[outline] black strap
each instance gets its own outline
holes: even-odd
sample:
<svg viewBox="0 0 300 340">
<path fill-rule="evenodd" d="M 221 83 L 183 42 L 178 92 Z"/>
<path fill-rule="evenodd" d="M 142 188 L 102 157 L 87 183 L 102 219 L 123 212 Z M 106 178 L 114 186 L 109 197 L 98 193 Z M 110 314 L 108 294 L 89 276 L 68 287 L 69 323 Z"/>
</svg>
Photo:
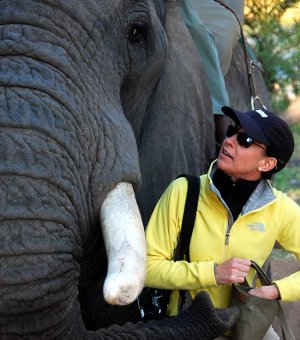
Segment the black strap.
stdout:
<svg viewBox="0 0 300 340">
<path fill-rule="evenodd" d="M 190 262 L 189 251 L 189 246 L 195 220 L 200 190 L 200 177 L 182 174 L 176 178 L 185 177 L 188 181 L 188 187 L 180 234 L 176 248 L 174 252 L 173 260 L 178 261 L 184 259 Z M 141 314 L 142 320 L 146 321 L 166 314 L 166 308 L 168 303 L 169 303 L 171 291 L 162 289 L 148 288 L 143 290 L 146 294 L 141 294 L 137 301 L 139 309 Z M 181 312 L 186 298 L 185 290 L 180 290 L 180 305 L 179 312 Z"/>
<path fill-rule="evenodd" d="M 195 221 L 197 209 L 200 190 L 200 177 L 183 174 L 176 178 L 185 177 L 188 182 L 187 196 L 186 198 L 184 211 L 181 226 L 181 230 L 174 257 L 174 261 L 182 260 L 183 259 L 190 262 L 190 258 L 189 251 L 190 241 Z M 181 313 L 186 300 L 186 290 L 180 290 L 180 304 L 178 312 Z"/>
<path fill-rule="evenodd" d="M 200 177 L 184 174 L 181 175 L 176 178 L 185 177 L 188 182 L 188 188 L 183 217 L 182 221 L 180 237 L 176 249 L 174 260 L 175 261 L 183 259 L 190 263 L 190 258 L 189 251 L 190 241 L 195 221 L 199 195 L 200 191 Z"/>
<path fill-rule="evenodd" d="M 261 267 L 255 262 L 251 260 L 251 267 L 255 269 L 258 277 L 262 285 L 271 285 L 272 283 Z"/>
</svg>

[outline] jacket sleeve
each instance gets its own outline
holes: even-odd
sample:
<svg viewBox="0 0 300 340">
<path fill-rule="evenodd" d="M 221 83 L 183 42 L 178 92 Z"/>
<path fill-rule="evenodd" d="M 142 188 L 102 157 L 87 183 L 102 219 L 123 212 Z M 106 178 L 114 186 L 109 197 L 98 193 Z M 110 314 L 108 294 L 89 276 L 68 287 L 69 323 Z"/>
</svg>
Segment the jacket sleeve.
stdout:
<svg viewBox="0 0 300 340">
<path fill-rule="evenodd" d="M 180 289 L 189 290 L 198 290 L 198 289 L 216 285 L 214 273 L 214 261 L 200 262 L 172 261 L 173 254 L 177 244 L 178 235 L 179 235 L 184 208 L 187 191 L 187 181 L 183 178 L 179 178 L 170 184 L 158 202 L 154 210 L 146 229 L 147 253 L 147 267 L 146 286 L 174 290 Z"/>
<path fill-rule="evenodd" d="M 282 198 L 283 202 L 282 206 L 283 216 L 282 224 L 279 235 L 278 241 L 282 247 L 295 255 L 300 263 L 300 207 L 293 201 L 289 198 L 284 196 Z M 281 300 L 286 301 L 295 301 L 300 299 L 300 271 L 299 271 L 279 280 L 275 280 L 274 282 L 277 286 L 280 292 Z"/>
</svg>

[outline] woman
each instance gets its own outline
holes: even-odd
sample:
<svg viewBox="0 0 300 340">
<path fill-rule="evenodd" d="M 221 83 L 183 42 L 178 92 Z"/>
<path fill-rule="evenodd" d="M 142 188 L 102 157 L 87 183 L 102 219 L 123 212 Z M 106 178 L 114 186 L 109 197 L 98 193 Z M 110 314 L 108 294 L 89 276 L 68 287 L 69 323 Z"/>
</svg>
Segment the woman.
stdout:
<svg viewBox="0 0 300 340">
<path fill-rule="evenodd" d="M 245 278 L 251 283 L 255 273 L 250 268 L 250 259 L 262 266 L 266 263 L 276 241 L 284 248 L 293 252 L 300 261 L 300 207 L 284 194 L 272 187 L 269 180 L 273 174 L 283 169 L 290 159 L 294 149 L 294 139 L 288 125 L 280 118 L 266 110 L 256 110 L 243 113 L 226 106 L 221 109 L 233 122 L 228 129 L 217 160 L 212 163 L 208 174 L 201 176 L 201 189 L 199 197 L 196 219 L 190 244 L 190 262 L 182 261 L 174 262 L 172 259 L 180 229 L 187 189 L 187 181 L 181 178 L 171 183 L 162 196 L 155 208 L 146 230 L 147 246 L 147 271 L 146 286 L 173 290 L 168 308 L 168 315 L 178 314 L 178 290 L 188 290 L 193 299 L 198 291 L 207 290 L 216 308 L 228 308 L 231 289 L 231 284 L 244 282 Z M 264 286 L 251 290 L 251 294 L 270 299 L 280 298 L 284 301 L 294 301 L 300 299 L 300 271 L 283 279 L 274 281 L 273 286 Z"/>
</svg>

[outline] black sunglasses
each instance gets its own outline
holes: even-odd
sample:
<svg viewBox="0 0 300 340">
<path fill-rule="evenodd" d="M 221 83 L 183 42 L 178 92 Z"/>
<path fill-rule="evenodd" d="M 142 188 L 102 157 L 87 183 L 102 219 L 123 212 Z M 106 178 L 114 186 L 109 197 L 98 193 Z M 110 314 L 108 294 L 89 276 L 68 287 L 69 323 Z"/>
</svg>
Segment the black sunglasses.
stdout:
<svg viewBox="0 0 300 340">
<path fill-rule="evenodd" d="M 265 148 L 257 143 L 249 136 L 244 132 L 240 132 L 239 129 L 240 131 L 239 127 L 233 125 L 229 125 L 227 130 L 226 135 L 227 137 L 231 137 L 235 135 L 236 134 L 237 136 L 237 140 L 240 146 L 247 148 L 248 148 L 253 144 L 265 150 Z"/>
</svg>

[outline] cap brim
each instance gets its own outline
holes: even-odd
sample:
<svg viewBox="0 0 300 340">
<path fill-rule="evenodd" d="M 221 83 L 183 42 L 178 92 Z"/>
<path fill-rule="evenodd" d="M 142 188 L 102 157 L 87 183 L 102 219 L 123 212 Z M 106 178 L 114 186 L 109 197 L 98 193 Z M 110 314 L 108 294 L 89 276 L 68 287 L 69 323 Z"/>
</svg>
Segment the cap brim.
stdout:
<svg viewBox="0 0 300 340">
<path fill-rule="evenodd" d="M 241 126 L 248 135 L 255 140 L 266 145 L 270 145 L 264 133 L 260 127 L 254 120 L 251 116 L 246 113 L 248 112 L 242 112 L 235 110 L 230 107 L 226 106 L 222 106 L 222 112 L 226 115 L 232 119 Z"/>
</svg>

